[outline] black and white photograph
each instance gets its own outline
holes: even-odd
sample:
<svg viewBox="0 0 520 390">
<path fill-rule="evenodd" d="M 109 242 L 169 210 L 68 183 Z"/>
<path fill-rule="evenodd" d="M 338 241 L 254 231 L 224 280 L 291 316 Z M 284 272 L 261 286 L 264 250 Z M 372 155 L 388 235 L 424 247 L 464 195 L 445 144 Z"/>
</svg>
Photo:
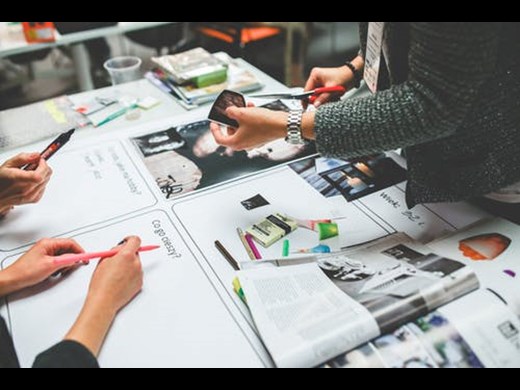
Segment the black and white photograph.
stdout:
<svg viewBox="0 0 520 390">
<path fill-rule="evenodd" d="M 313 144 L 299 145 L 290 145 L 283 140 L 279 140 L 251 150 L 242 152 L 235 152 L 228 148 L 219 146 L 211 134 L 209 121 L 204 120 L 197 122 L 179 126 L 132 139 L 142 156 L 143 161 L 167 200 L 238 178 L 294 160 L 315 154 L 315 148 Z"/>
</svg>

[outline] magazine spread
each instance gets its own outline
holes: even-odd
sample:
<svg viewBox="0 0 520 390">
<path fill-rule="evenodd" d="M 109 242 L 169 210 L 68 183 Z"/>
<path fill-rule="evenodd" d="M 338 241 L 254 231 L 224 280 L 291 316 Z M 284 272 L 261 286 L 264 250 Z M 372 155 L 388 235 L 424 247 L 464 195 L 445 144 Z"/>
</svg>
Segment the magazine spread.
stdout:
<svg viewBox="0 0 520 390">
<path fill-rule="evenodd" d="M 479 290 L 419 319 L 408 324 L 355 350 L 334 359 L 323 366 L 327 368 L 499 368 L 520 368 L 520 320 L 497 296 L 486 290 Z"/>
<path fill-rule="evenodd" d="M 243 271 L 238 274 L 240 282 L 256 325 L 277 366 L 282 367 L 313 367 L 354 348 L 383 334 L 387 334 L 420 317 L 479 288 L 478 279 L 471 269 L 462 263 L 430 254 L 428 248 L 416 243 L 404 234 L 397 234 L 356 249 L 339 253 L 299 259 L 242 263 Z"/>
</svg>

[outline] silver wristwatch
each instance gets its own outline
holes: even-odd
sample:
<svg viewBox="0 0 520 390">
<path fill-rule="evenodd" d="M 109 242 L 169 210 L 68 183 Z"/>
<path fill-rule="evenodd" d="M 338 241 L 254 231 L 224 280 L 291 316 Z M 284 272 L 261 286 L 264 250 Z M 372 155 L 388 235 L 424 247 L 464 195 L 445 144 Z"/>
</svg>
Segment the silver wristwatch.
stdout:
<svg viewBox="0 0 520 390">
<path fill-rule="evenodd" d="M 289 112 L 288 125 L 288 134 L 286 140 L 286 142 L 292 145 L 300 145 L 305 144 L 305 140 L 302 134 L 302 126 L 303 110 L 293 110 Z"/>
</svg>

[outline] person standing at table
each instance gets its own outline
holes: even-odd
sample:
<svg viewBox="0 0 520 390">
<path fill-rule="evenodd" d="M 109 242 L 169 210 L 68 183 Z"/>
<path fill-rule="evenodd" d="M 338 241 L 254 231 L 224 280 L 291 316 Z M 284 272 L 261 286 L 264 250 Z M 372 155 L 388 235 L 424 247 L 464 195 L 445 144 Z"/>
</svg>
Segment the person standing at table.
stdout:
<svg viewBox="0 0 520 390">
<path fill-rule="evenodd" d="M 276 139 L 287 137 L 290 128 L 290 141 L 316 140 L 319 152 L 325 156 L 348 159 L 403 148 L 408 160 L 407 202 L 411 209 L 417 204 L 459 201 L 477 199 L 490 211 L 520 223 L 520 39 L 520 24 L 513 22 L 360 22 L 361 52 L 357 58 L 338 68 L 313 70 L 305 90 L 339 85 L 356 88 L 364 77 L 373 92 L 369 97 L 330 103 L 336 97 L 324 94 L 316 101 L 317 112 L 274 113 L 260 108 L 229 108 L 227 114 L 239 123 L 239 127 L 224 134 L 218 125 L 212 124 L 212 131 L 219 144 L 237 150 L 249 149 Z"/>
</svg>

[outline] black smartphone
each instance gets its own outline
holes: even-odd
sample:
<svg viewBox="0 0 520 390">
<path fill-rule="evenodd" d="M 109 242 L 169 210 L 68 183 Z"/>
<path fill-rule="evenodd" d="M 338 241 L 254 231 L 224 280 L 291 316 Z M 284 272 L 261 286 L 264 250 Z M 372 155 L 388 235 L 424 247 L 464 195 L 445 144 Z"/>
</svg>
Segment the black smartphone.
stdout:
<svg viewBox="0 0 520 390">
<path fill-rule="evenodd" d="M 239 123 L 234 120 L 230 118 L 226 115 L 226 110 L 230 107 L 237 107 L 242 108 L 246 107 L 246 103 L 245 99 L 243 95 L 239 93 L 227 90 L 224 90 L 219 96 L 213 106 L 210 112 L 208 119 L 213 122 L 230 127 L 236 128 L 239 127 Z"/>
</svg>

